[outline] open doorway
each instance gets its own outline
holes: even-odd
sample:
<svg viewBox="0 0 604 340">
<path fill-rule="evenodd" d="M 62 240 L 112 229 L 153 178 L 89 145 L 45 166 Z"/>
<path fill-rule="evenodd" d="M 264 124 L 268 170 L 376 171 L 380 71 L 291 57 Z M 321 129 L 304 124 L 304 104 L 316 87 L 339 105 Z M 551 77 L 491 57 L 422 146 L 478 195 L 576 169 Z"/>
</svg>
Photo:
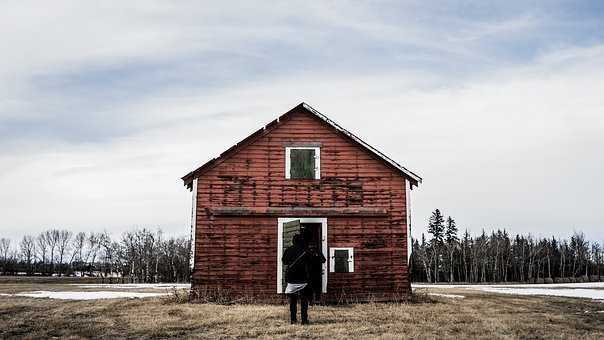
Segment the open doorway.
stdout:
<svg viewBox="0 0 604 340">
<path fill-rule="evenodd" d="M 300 232 L 306 244 L 311 248 L 321 249 L 322 237 L 322 223 L 301 223 Z"/>
<path fill-rule="evenodd" d="M 284 273 L 285 268 L 281 261 L 284 250 L 292 244 L 293 235 L 300 234 L 304 238 L 308 245 L 314 247 L 323 254 L 324 257 L 327 258 L 327 218 L 278 218 L 278 236 L 277 267 L 277 293 L 283 293 L 284 289 L 286 285 L 284 281 L 285 276 Z M 323 263 L 321 285 L 323 294 L 327 292 L 327 263 Z"/>
</svg>

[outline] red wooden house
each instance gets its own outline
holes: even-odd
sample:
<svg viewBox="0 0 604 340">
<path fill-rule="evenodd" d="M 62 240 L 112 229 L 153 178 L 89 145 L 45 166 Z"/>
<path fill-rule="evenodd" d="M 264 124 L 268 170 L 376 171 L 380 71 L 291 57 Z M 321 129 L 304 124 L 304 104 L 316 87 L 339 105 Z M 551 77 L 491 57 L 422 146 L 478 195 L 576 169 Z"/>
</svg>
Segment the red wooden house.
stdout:
<svg viewBox="0 0 604 340">
<path fill-rule="evenodd" d="M 410 219 L 409 208 L 409 190 L 421 183 L 421 178 L 386 156 L 308 105 L 302 103 L 200 167 L 183 177 L 184 184 L 193 192 L 193 211 L 194 263 L 191 288 L 207 291 L 219 291 L 223 294 L 271 299 L 279 296 L 284 290 L 283 269 L 280 259 L 293 234 L 301 233 L 309 243 L 314 243 L 327 258 L 322 275 L 322 289 L 328 300 L 344 298 L 359 300 L 369 299 L 404 299 L 410 292 L 408 269 Z"/>
</svg>

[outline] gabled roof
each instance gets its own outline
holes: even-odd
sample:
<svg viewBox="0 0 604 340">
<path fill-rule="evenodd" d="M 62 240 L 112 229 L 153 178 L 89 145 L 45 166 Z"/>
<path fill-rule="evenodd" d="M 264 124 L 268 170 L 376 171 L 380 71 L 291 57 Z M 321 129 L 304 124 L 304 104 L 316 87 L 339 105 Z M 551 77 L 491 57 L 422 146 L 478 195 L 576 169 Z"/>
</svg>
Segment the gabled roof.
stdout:
<svg viewBox="0 0 604 340">
<path fill-rule="evenodd" d="M 267 134 L 279 125 L 282 120 L 300 109 L 304 109 L 315 117 L 326 123 L 346 138 L 363 148 L 385 163 L 403 176 L 409 179 L 412 185 L 417 185 L 422 182 L 422 178 L 401 165 L 370 145 L 323 114 L 313 108 L 309 105 L 303 102 L 287 112 L 225 151 L 217 157 L 212 159 L 195 170 L 182 177 L 185 186 L 191 189 L 193 180 L 231 156 L 245 146 L 250 144 L 259 138 Z"/>
</svg>

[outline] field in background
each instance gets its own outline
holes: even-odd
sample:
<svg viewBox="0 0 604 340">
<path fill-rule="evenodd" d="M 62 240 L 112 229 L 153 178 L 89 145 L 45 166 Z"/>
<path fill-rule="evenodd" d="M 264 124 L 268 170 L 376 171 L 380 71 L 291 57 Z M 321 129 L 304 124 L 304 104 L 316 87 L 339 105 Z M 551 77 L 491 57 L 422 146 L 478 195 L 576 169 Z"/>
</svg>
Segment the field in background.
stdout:
<svg viewBox="0 0 604 340">
<path fill-rule="evenodd" d="M 0 294 L 13 294 L 26 291 L 72 292 L 93 291 L 162 293 L 166 296 L 141 299 L 121 299 L 76 301 L 7 296 L 0 296 L 0 338 L 29 337 L 141 338 L 146 337 L 162 338 L 175 337 L 219 338 L 246 337 L 277 338 L 373 338 L 481 338 L 498 339 L 521 338 L 561 338 L 604 339 L 604 303 L 599 300 L 553 297 L 504 295 L 461 287 L 418 287 L 418 302 L 406 304 L 364 304 L 344 306 L 315 306 L 310 309 L 311 326 L 289 325 L 287 308 L 283 305 L 224 305 L 182 303 L 172 295 L 172 289 L 161 286 L 129 286 L 81 285 L 70 283 L 51 284 L 35 282 L 31 283 L 0 283 Z"/>
</svg>

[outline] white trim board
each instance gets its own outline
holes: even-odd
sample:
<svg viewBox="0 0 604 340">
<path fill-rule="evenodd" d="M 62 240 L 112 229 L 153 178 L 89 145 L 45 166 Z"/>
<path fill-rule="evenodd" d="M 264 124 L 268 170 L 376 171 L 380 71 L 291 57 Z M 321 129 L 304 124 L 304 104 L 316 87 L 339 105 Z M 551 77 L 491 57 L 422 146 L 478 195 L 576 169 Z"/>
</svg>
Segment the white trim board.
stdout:
<svg viewBox="0 0 604 340">
<path fill-rule="evenodd" d="M 406 213 L 407 235 L 407 266 L 409 266 L 411 256 L 412 248 L 412 238 L 411 231 L 412 233 L 411 227 L 412 229 L 411 220 L 411 184 L 409 180 L 405 179 L 405 193 Z"/>
<path fill-rule="evenodd" d="M 191 269 L 194 269 L 196 248 L 195 243 L 196 245 L 196 223 L 197 213 L 196 215 L 197 209 L 197 196 L 198 178 L 194 178 L 192 185 L 192 202 L 191 225 L 191 245 L 190 243 L 191 251 L 191 257 L 189 263 Z"/>
<path fill-rule="evenodd" d="M 295 218 L 297 217 L 287 218 L 278 218 L 277 229 L 277 238 L 278 242 L 277 253 L 277 293 L 280 294 L 283 292 L 282 279 L 283 266 L 282 261 L 283 251 L 284 253 L 283 244 L 283 224 L 291 221 L 300 220 L 300 223 L 322 223 L 322 252 L 324 255 L 328 253 L 327 242 L 327 218 Z M 327 282 L 328 278 L 327 265 L 327 260 L 322 266 L 323 273 L 322 284 L 322 292 L 327 293 Z"/>
</svg>

